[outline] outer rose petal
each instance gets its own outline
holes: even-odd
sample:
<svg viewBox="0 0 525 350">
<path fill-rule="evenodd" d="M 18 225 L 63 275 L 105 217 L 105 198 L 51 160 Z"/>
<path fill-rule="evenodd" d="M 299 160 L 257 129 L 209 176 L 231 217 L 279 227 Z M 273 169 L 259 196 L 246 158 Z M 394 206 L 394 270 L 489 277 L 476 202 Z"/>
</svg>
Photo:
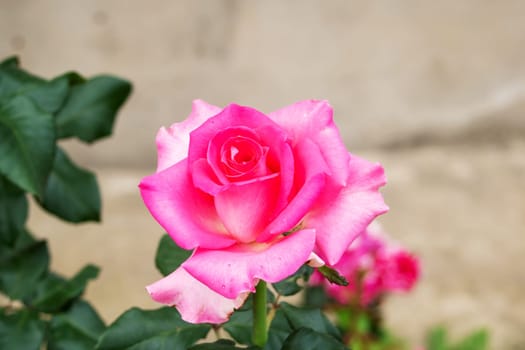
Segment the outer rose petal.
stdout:
<svg viewBox="0 0 525 350">
<path fill-rule="evenodd" d="M 178 268 L 168 276 L 146 287 L 146 288 L 152 299 L 160 303 L 171 306 L 175 306 L 181 315 L 182 319 L 191 323 L 214 323 L 216 324 L 226 322 L 233 311 L 244 303 L 248 293 L 244 293 L 233 299 L 227 298 L 213 291 L 190 275 L 187 271 L 182 268 Z"/>
<path fill-rule="evenodd" d="M 157 168 L 157 172 L 165 169 L 177 163 L 188 156 L 189 134 L 212 116 L 220 112 L 221 108 L 208 104 L 201 100 L 194 100 L 192 106 L 192 111 L 188 118 L 179 123 L 175 123 L 167 129 L 163 127 L 158 131 L 156 139 L 158 156 Z"/>
<path fill-rule="evenodd" d="M 318 145 L 331 172 L 331 176 L 338 185 L 345 185 L 349 171 L 348 164 L 349 156 L 343 141 L 337 128 L 333 121 L 333 110 L 327 101 L 308 100 L 301 101 L 269 114 L 268 116 L 289 132 L 295 143 L 300 142 L 306 138 L 310 139 Z"/>
<path fill-rule="evenodd" d="M 308 259 L 313 248 L 315 240 L 315 229 L 306 229 L 295 233 L 270 244 L 253 243 L 249 244 L 240 244 L 219 250 L 213 250 L 197 249 L 194 254 L 182 265 L 189 273 L 216 292 L 228 298 L 234 298 L 242 293 L 255 291 L 255 286 L 259 279 L 272 283 L 279 281 L 289 276 L 299 269 Z"/>
<path fill-rule="evenodd" d="M 318 249 L 318 254 L 332 266 L 336 264 L 352 241 L 362 232 L 363 232 L 373 219 L 379 215 L 385 213 L 388 209 L 378 188 L 386 183 L 383 168 L 378 164 L 374 164 L 352 155 L 349 164 L 349 175 L 346 186 L 337 194 L 325 193 L 320 200 L 319 207 L 312 211 L 305 219 L 305 227 L 315 227 L 317 231 L 316 245 Z"/>
<path fill-rule="evenodd" d="M 221 248 L 229 246 L 237 242 L 227 234 L 215 211 L 212 197 L 194 188 L 187 167 L 187 161 L 184 160 L 167 169 L 144 178 L 139 185 L 143 200 L 152 215 L 179 246 L 185 249 L 192 249 L 198 246 L 206 248 Z"/>
</svg>

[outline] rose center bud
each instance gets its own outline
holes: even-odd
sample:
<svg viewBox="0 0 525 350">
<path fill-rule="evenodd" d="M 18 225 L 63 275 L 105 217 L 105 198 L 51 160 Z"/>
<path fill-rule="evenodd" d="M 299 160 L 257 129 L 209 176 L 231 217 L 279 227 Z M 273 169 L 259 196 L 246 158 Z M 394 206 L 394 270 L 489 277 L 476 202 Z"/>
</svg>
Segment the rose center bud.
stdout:
<svg viewBox="0 0 525 350">
<path fill-rule="evenodd" d="M 248 137 L 242 136 L 233 136 L 225 141 L 221 148 L 221 167 L 225 175 L 232 180 L 239 180 L 246 175 L 255 176 L 265 175 L 266 169 L 266 162 L 265 160 L 268 149 L 269 148 L 261 146 L 258 142 Z"/>
</svg>

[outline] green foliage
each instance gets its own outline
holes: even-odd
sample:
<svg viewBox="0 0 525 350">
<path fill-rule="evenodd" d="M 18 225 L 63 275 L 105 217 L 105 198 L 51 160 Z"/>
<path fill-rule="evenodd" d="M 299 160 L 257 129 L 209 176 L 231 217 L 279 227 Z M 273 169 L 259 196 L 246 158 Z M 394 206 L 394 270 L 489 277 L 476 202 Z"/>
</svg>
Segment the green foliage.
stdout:
<svg viewBox="0 0 525 350">
<path fill-rule="evenodd" d="M 42 196 L 47 178 L 51 170 L 55 152 L 55 127 L 52 115 L 45 112 L 26 96 L 22 95 L 17 95 L 7 100 L 0 99 L 0 155 L 0 174 L 4 175 L 13 183 L 22 189 L 38 196 Z"/>
<path fill-rule="evenodd" d="M 245 347 L 237 347 L 235 343 L 235 342 L 232 341 L 227 339 L 220 339 L 212 343 L 207 343 L 196 345 L 188 349 L 191 350 L 242 350 L 240 349 L 247 350 L 256 350 L 261 348 L 255 346 Z"/>
<path fill-rule="evenodd" d="M 45 329 L 45 322 L 40 320 L 39 316 L 36 312 L 29 310 L 23 310 L 13 313 L 8 313 L 8 311 L 4 309 L 0 309 L 0 349 L 14 349 L 35 350 L 39 350 L 44 337 Z"/>
<path fill-rule="evenodd" d="M 5 254 L 0 257 L 0 291 L 12 299 L 22 299 L 29 296 L 34 290 L 35 285 L 46 272 L 48 268 L 50 259 L 46 241 L 36 241 L 36 242 L 16 248 Z"/>
<path fill-rule="evenodd" d="M 437 327 L 432 329 L 427 336 L 426 345 L 427 350 L 484 350 L 488 349 L 488 343 L 489 339 L 487 330 L 478 330 L 472 333 L 457 343 L 450 343 L 446 329 L 442 327 Z"/>
<path fill-rule="evenodd" d="M 211 327 L 208 325 L 195 325 L 184 322 L 176 310 L 172 308 L 163 308 L 155 310 L 141 310 L 137 308 L 132 308 L 119 317 L 114 323 L 110 325 L 100 338 L 96 348 L 98 350 L 137 349 L 149 349 L 182 350 L 186 349 L 200 339 L 205 337 Z"/>
<path fill-rule="evenodd" d="M 159 242 L 156 253 L 155 260 L 155 264 L 157 268 L 164 277 L 174 271 L 191 255 L 192 251 L 182 249 L 171 239 L 169 235 L 164 234 Z"/>
<path fill-rule="evenodd" d="M 92 350 L 96 344 L 99 337 L 105 329 L 105 324 L 93 308 L 86 301 L 77 301 L 66 312 L 57 314 L 51 319 L 49 327 L 48 350 Z"/>
<path fill-rule="evenodd" d="M 320 349 L 327 350 L 342 350 L 347 349 L 345 345 L 326 334 L 318 332 L 308 328 L 300 328 L 292 333 L 286 340 L 283 345 L 282 350 L 293 350 L 297 349 L 306 350 L 316 350 Z"/>
<path fill-rule="evenodd" d="M 295 273 L 289 277 L 277 283 L 272 284 L 275 290 L 280 294 L 284 296 L 288 296 L 296 294 L 301 291 L 303 287 L 297 283 L 300 281 L 307 282 L 313 272 L 313 268 L 305 264 Z"/>
<path fill-rule="evenodd" d="M 33 75 L 20 67 L 18 58 L 12 57 L 0 62 L 0 168 L 0 293 L 15 303 L 9 302 L 8 306 L 0 308 L 0 349 L 41 349 L 46 342 L 48 349 L 92 349 L 105 328 L 104 324 L 91 306 L 80 299 L 89 281 L 97 277 L 100 269 L 89 264 L 69 280 L 49 271 L 50 257 L 46 241 L 35 239 L 26 228 L 28 213 L 28 195 L 34 195 L 38 203 L 47 211 L 66 221 L 75 223 L 100 220 L 100 196 L 97 182 L 94 174 L 75 165 L 57 144 L 59 138 L 74 136 L 85 142 L 92 142 L 111 134 L 116 114 L 131 91 L 131 85 L 126 81 L 110 76 L 102 76 L 86 79 L 73 71 L 50 80 Z"/>
<path fill-rule="evenodd" d="M 59 147 L 57 150 L 54 160 L 52 170 L 49 176 L 42 199 L 38 202 L 47 211 L 67 221 L 76 223 L 87 221 L 100 221 L 101 201 L 96 178 L 94 174 L 75 165 Z"/>
</svg>

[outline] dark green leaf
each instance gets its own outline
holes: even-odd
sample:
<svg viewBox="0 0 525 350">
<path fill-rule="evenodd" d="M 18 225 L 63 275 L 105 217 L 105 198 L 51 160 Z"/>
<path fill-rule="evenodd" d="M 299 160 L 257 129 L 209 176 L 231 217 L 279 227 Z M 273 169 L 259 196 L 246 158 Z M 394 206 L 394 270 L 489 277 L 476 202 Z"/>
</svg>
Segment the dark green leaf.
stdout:
<svg viewBox="0 0 525 350">
<path fill-rule="evenodd" d="M 51 114 L 56 113 L 64 103 L 69 91 L 68 80 L 64 77 L 59 77 L 55 79 L 41 83 L 27 86 L 21 89 L 16 93 L 30 97 L 42 110 Z"/>
<path fill-rule="evenodd" d="M 320 333 L 308 328 L 300 328 L 292 333 L 286 340 L 283 345 L 282 350 L 295 350 L 299 349 L 304 350 L 317 350 L 321 349 L 326 350 L 341 350 L 348 349 L 342 343 L 330 336 L 322 333 Z"/>
<path fill-rule="evenodd" d="M 241 349 L 248 350 L 256 350 L 261 348 L 254 346 L 246 348 L 244 347 L 236 347 L 235 342 L 232 341 L 227 339 L 220 339 L 212 343 L 206 343 L 197 345 L 190 348 L 189 350 L 243 350 Z"/>
<path fill-rule="evenodd" d="M 321 333 L 326 333 L 336 338 L 340 338 L 339 332 L 322 313 L 319 309 L 300 308 L 284 302 L 280 304 L 280 308 L 283 312 L 290 324 L 294 330 L 304 327 L 310 328 Z"/>
<path fill-rule="evenodd" d="M 27 219 L 28 209 L 28 204 L 26 196 L 24 192 L 4 177 L 0 175 L 0 244 L 4 245 L 13 246 L 19 234 L 23 231 L 25 223 Z"/>
<path fill-rule="evenodd" d="M 155 310 L 141 310 L 137 308 L 132 308 L 119 317 L 102 335 L 99 339 L 96 349 L 101 350 L 134 349 L 132 350 L 144 349 L 173 350 L 186 349 L 200 339 L 204 338 L 210 329 L 210 325 L 195 325 L 184 322 L 176 310 L 172 308 L 163 308 Z"/>
<path fill-rule="evenodd" d="M 97 342 L 98 338 L 104 330 L 105 326 L 99 315 L 96 312 L 87 302 L 79 300 L 73 304 L 71 308 L 66 312 L 61 314 L 56 315 L 51 319 L 48 340 L 48 350 L 92 350 Z"/>
<path fill-rule="evenodd" d="M 5 310 L 0 310 L 0 349 L 35 350 L 39 350 L 43 341 L 45 325 L 44 322 L 40 321 L 37 313 L 34 313 L 28 310 L 22 310 L 13 314 L 4 314 Z"/>
<path fill-rule="evenodd" d="M 304 305 L 313 308 L 321 308 L 328 303 L 329 299 L 323 287 L 321 286 L 310 286 L 305 289 L 304 300 Z"/>
<path fill-rule="evenodd" d="M 178 246 L 171 238 L 168 234 L 164 234 L 161 238 L 158 245 L 155 258 L 155 264 L 157 268 L 164 277 L 174 271 L 191 255 L 192 251 L 183 249 Z"/>
<path fill-rule="evenodd" d="M 70 280 L 65 280 L 55 275 L 51 274 L 46 279 L 42 281 L 40 285 L 37 289 L 36 297 L 29 303 L 34 307 L 41 311 L 50 313 L 59 311 L 74 299 L 80 296 L 84 291 L 88 282 L 98 276 L 99 268 L 93 265 L 87 265 Z"/>
<path fill-rule="evenodd" d="M 71 222 L 100 221 L 101 202 L 99 190 L 96 178 L 94 174 L 75 165 L 60 148 L 57 148 L 51 172 L 45 188 L 44 194 L 38 202 L 47 211 L 67 221 Z"/>
<path fill-rule="evenodd" d="M 17 96 L 4 103 L 0 103 L 0 159 L 0 173 L 4 174 L 9 180 L 23 189 L 34 194 L 41 196 L 48 176 L 52 167 L 55 149 L 55 129 L 52 116 L 43 112 L 29 99 L 23 96 Z"/>
<path fill-rule="evenodd" d="M 336 270 L 325 265 L 320 267 L 319 266 L 318 270 L 324 277 L 328 279 L 329 282 L 342 286 L 346 286 L 349 284 L 345 277 L 339 274 Z"/>
<path fill-rule="evenodd" d="M 31 244 L 14 250 L 0 257 L 0 290 L 13 299 L 21 299 L 30 295 L 34 290 L 34 288 L 38 281 L 48 269 L 49 261 L 49 254 L 46 241 L 38 241 Z"/>
<path fill-rule="evenodd" d="M 69 81 L 65 75 L 49 81 L 33 75 L 25 71 L 18 67 L 18 61 L 15 59 L 10 61 L 5 61 L 5 64 L 0 64 L 0 97 L 5 99 L 14 97 L 16 95 L 23 95 L 33 100 L 39 108 L 46 112 L 53 114 L 62 106 L 68 94 L 69 88 Z"/>
<path fill-rule="evenodd" d="M 8 61 L 0 65 L 0 100 L 6 100 L 12 98 L 23 90 L 29 87 L 35 87 L 46 83 L 46 80 L 31 74 L 28 72 L 18 67 L 18 62 L 9 59 Z"/>
<path fill-rule="evenodd" d="M 131 92 L 131 84 L 124 80 L 109 76 L 98 76 L 76 85 L 71 88 L 70 94 L 65 104 L 57 115 L 57 120 L 58 134 L 59 138 L 65 138 L 75 136 L 86 142 L 91 142 L 111 134 L 117 111 L 123 104 Z"/>
<path fill-rule="evenodd" d="M 12 56 L 10 57 L 9 57 L 0 62 L 0 67 L 9 68 L 14 68 L 19 66 L 19 60 L 17 56 Z"/>
<path fill-rule="evenodd" d="M 253 310 L 247 310 L 245 311 L 237 311 L 233 313 L 227 323 L 223 324 L 224 330 L 236 341 L 241 344 L 252 344 L 251 335 L 252 335 L 253 319 Z"/>
<path fill-rule="evenodd" d="M 293 295 L 299 292 L 303 287 L 298 284 L 298 280 L 303 280 L 301 281 L 307 282 L 313 272 L 313 268 L 307 265 L 303 265 L 297 272 L 285 279 L 277 283 L 272 284 L 275 289 L 278 293 L 282 295 L 287 296 Z"/>
<path fill-rule="evenodd" d="M 270 325 L 267 344 L 265 345 L 264 350 L 280 350 L 282 347 L 282 345 L 291 332 L 293 332 L 293 329 L 286 317 L 281 309 L 277 309 L 276 313 Z"/>
</svg>

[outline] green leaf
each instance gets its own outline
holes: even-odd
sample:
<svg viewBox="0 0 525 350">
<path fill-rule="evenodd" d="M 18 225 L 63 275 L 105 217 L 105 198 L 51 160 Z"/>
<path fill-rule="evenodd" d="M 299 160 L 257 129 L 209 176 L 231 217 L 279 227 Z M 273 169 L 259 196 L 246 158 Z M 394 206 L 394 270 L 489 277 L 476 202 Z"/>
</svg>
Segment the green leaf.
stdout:
<svg viewBox="0 0 525 350">
<path fill-rule="evenodd" d="M 189 349 L 190 350 L 242 350 L 240 349 L 249 350 L 256 350 L 261 348 L 254 346 L 252 346 L 247 348 L 243 347 L 237 347 L 233 341 L 226 339 L 220 339 L 212 343 L 205 343 L 194 346 Z"/>
<path fill-rule="evenodd" d="M 0 66 L 0 98 L 8 99 L 18 95 L 22 95 L 28 97 L 35 102 L 37 106 L 46 112 L 53 114 L 59 110 L 68 94 L 69 88 L 69 80 L 66 76 L 61 76 L 49 81 L 33 75 L 18 67 L 18 60 L 14 57 L 12 60 L 4 61 Z"/>
<path fill-rule="evenodd" d="M 38 202 L 47 211 L 67 221 L 76 223 L 88 221 L 100 221 L 101 201 L 98 185 L 95 175 L 91 172 L 75 165 L 60 148 L 57 147 L 52 169 L 42 197 Z"/>
<path fill-rule="evenodd" d="M 92 350 L 105 328 L 104 322 L 92 307 L 85 301 L 79 300 L 73 304 L 71 308 L 66 312 L 61 314 L 55 315 L 50 322 L 47 350 Z"/>
<path fill-rule="evenodd" d="M 111 134 L 117 111 L 123 104 L 131 92 L 131 84 L 127 81 L 111 76 L 98 76 L 81 83 L 74 85 L 71 89 L 65 104 L 58 113 L 56 119 L 59 138 L 65 138 L 74 136 L 86 142 L 91 142 Z"/>
<path fill-rule="evenodd" d="M 0 100 L 6 100 L 12 98 L 26 88 L 38 86 L 46 83 L 46 80 L 31 74 L 18 66 L 18 60 L 8 60 L 1 63 L 0 66 Z"/>
<path fill-rule="evenodd" d="M 28 303 L 33 307 L 41 311 L 50 313 L 59 311 L 74 299 L 78 298 L 84 291 L 88 282 L 98 276 L 99 268 L 93 265 L 87 265 L 70 280 L 66 280 L 54 274 L 49 274 L 47 278 L 43 280 L 37 288 L 36 296 Z"/>
<path fill-rule="evenodd" d="M 251 335 L 252 335 L 253 319 L 253 314 L 252 310 L 248 310 L 244 311 L 237 311 L 233 313 L 227 323 L 223 324 L 224 330 L 236 341 L 241 344 L 252 344 Z"/>
<path fill-rule="evenodd" d="M 488 332 L 485 330 L 479 330 L 474 332 L 461 341 L 460 343 L 453 348 L 453 350 L 486 350 L 488 347 Z"/>
<path fill-rule="evenodd" d="M 319 266 L 318 270 L 324 277 L 328 279 L 329 282 L 342 286 L 346 286 L 349 284 L 345 277 L 339 274 L 336 270 L 325 265 L 320 267 Z"/>
<path fill-rule="evenodd" d="M 278 293 L 284 296 L 288 296 L 293 295 L 301 291 L 303 287 L 298 284 L 298 280 L 303 280 L 301 281 L 307 282 L 313 272 L 313 268 L 307 265 L 303 265 L 297 272 L 285 279 L 277 283 L 272 284 L 272 285 Z"/>
<path fill-rule="evenodd" d="M 277 309 L 276 313 L 270 325 L 267 344 L 265 345 L 264 350 L 280 350 L 283 344 L 286 339 L 293 331 L 292 327 L 281 309 Z"/>
<path fill-rule="evenodd" d="M 27 310 L 22 310 L 13 314 L 4 314 L 5 310 L 0 310 L 0 349 L 4 349 L 37 350 L 41 349 L 41 345 L 44 337 L 45 323 L 39 320 L 38 314 Z"/>
<path fill-rule="evenodd" d="M 10 57 L 9 57 L 0 62 L 0 67 L 9 68 L 14 68 L 19 66 L 19 58 L 16 56 L 12 56 Z"/>
<path fill-rule="evenodd" d="M 103 350 L 131 349 L 136 350 L 142 349 L 173 350 L 186 349 L 200 339 L 204 338 L 209 331 L 211 327 L 205 324 L 195 325 L 184 322 L 176 310 L 172 308 L 163 308 L 155 310 L 141 310 L 137 308 L 132 308 L 120 316 L 102 335 L 99 339 L 96 349 Z"/>
<path fill-rule="evenodd" d="M 330 336 L 313 330 L 308 328 L 300 328 L 292 333 L 286 340 L 283 345 L 282 350 L 295 350 L 299 349 L 304 350 L 317 350 L 321 349 L 326 350 L 341 350 L 348 349 L 341 342 Z"/>
<path fill-rule="evenodd" d="M 319 309 L 301 308 L 282 302 L 280 307 L 290 324 L 294 330 L 304 327 L 310 328 L 318 332 L 328 334 L 340 340 L 340 334 L 336 327 L 330 323 L 330 322 Z"/>
<path fill-rule="evenodd" d="M 163 276 L 165 276 L 176 270 L 185 260 L 190 257 L 192 251 L 183 249 L 178 246 L 171 238 L 168 234 L 164 234 L 161 238 L 158 245 L 155 258 L 155 264 L 157 268 Z"/>
<path fill-rule="evenodd" d="M 13 246 L 18 236 L 24 229 L 24 225 L 27 219 L 28 211 L 28 203 L 24 192 L 4 177 L 0 175 L 0 244 L 11 246 Z"/>
<path fill-rule="evenodd" d="M 29 98 L 22 96 L 17 96 L 4 103 L 0 103 L 0 155 L 0 173 L 5 175 L 10 181 L 25 190 L 39 196 L 43 194 L 45 184 L 52 167 L 55 149 L 55 128 L 52 116 L 39 109 Z"/>
<path fill-rule="evenodd" d="M 313 308 L 321 308 L 328 303 L 329 299 L 324 289 L 324 287 L 320 286 L 309 286 L 305 289 L 304 300 L 304 305 Z"/>
<path fill-rule="evenodd" d="M 49 254 L 46 241 L 38 241 L 28 245 L 15 249 L 0 257 L 0 290 L 13 299 L 21 299 L 30 295 L 34 291 L 34 287 L 43 275 L 48 270 L 49 260 Z"/>
<path fill-rule="evenodd" d="M 429 332 L 426 338 L 426 348 L 429 350 L 446 350 L 447 348 L 447 333 L 444 327 L 436 327 Z"/>
</svg>

